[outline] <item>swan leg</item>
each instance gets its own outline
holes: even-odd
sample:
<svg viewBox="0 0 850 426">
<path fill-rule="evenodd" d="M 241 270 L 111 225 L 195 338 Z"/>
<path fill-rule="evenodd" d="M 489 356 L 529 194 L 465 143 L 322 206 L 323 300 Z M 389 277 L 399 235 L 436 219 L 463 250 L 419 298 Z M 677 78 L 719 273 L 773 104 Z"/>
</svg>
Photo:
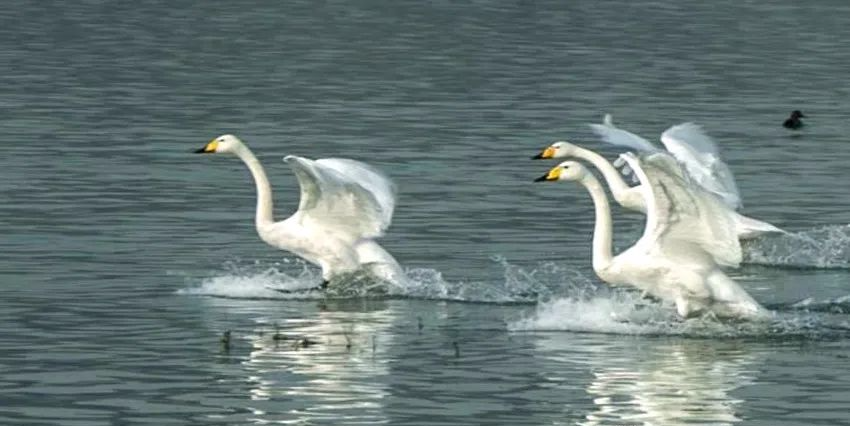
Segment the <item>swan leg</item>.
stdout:
<svg viewBox="0 0 850 426">
<path fill-rule="evenodd" d="M 305 288 L 292 290 L 270 287 L 265 287 L 274 291 L 285 294 L 291 294 L 307 292 L 315 290 L 326 291 L 328 286 L 329 282 L 330 281 L 324 280 L 319 286 L 315 287 Z"/>
<path fill-rule="evenodd" d="M 328 283 L 338 276 L 348 274 L 357 271 L 359 267 L 356 261 L 355 253 L 351 252 L 340 251 L 333 255 L 319 260 L 319 265 L 322 270 L 322 277 L 323 281 L 320 286 L 327 287 Z"/>
<path fill-rule="evenodd" d="M 659 301 L 660 299 L 650 294 L 647 290 L 643 290 L 641 293 L 640 298 L 644 300 L 655 301 Z"/>
<path fill-rule="evenodd" d="M 684 319 L 687 319 L 701 314 L 706 311 L 707 307 L 704 300 L 696 299 L 680 295 L 676 297 L 675 302 L 678 314 Z"/>
<path fill-rule="evenodd" d="M 322 275 L 323 283 L 329 283 L 331 278 L 333 274 L 331 269 L 329 265 L 325 262 L 320 262 L 320 266 L 322 270 Z"/>
<path fill-rule="evenodd" d="M 691 313 L 691 308 L 688 300 L 680 296 L 675 299 L 676 308 L 679 315 L 683 318 L 688 318 Z"/>
<path fill-rule="evenodd" d="M 293 294 L 304 293 L 316 290 L 320 290 L 322 291 L 326 290 L 328 285 L 328 281 L 323 281 L 319 286 L 315 287 L 304 288 L 294 289 L 288 289 L 278 288 L 270 286 L 266 286 L 267 289 L 272 290 L 279 293 L 286 294 Z"/>
</svg>

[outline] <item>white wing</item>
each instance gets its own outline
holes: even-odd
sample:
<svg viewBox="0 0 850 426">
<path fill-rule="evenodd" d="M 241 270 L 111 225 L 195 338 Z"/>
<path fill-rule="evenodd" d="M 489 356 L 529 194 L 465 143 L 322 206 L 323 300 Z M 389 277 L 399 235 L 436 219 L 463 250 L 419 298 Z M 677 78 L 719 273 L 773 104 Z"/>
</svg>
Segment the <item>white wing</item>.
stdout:
<svg viewBox="0 0 850 426">
<path fill-rule="evenodd" d="M 610 114 L 606 114 L 604 120 L 604 124 L 588 124 L 592 129 L 604 142 L 615 145 L 622 146 L 642 152 L 654 152 L 659 150 L 647 140 L 637 135 L 614 126 Z"/>
<path fill-rule="evenodd" d="M 737 236 L 733 212 L 712 194 L 706 192 L 690 181 L 673 157 L 665 153 L 656 153 L 639 158 L 633 154 L 628 153 L 621 156 L 631 167 L 635 174 L 640 179 L 647 205 L 647 223 L 641 240 L 643 244 L 652 244 L 675 255 L 684 255 L 679 251 L 695 246 L 711 256 L 717 264 L 732 267 L 738 267 L 742 259 L 742 251 Z"/>
<path fill-rule="evenodd" d="M 721 160 L 718 148 L 712 139 L 704 132 L 700 126 L 693 123 L 684 123 L 669 128 L 661 136 L 661 141 L 669 152 L 684 165 L 690 175 L 700 186 L 722 198 L 727 205 L 734 209 L 739 209 L 742 205 L 739 192 L 731 171 L 725 163 Z"/>
<path fill-rule="evenodd" d="M 397 189 L 393 182 L 385 175 L 375 168 L 367 164 L 354 160 L 338 158 L 316 159 L 317 164 L 334 170 L 343 175 L 352 179 L 372 194 L 378 203 L 381 213 L 381 228 L 385 230 L 391 223 L 396 201 Z"/>
<path fill-rule="evenodd" d="M 323 159 L 315 161 L 295 156 L 287 156 L 284 160 L 290 165 L 297 177 L 301 188 L 301 197 L 298 211 L 302 219 L 319 224 L 349 237 L 352 241 L 364 238 L 374 238 L 380 236 L 390 225 L 395 204 L 395 188 L 391 181 L 377 170 L 363 163 L 346 159 Z"/>
</svg>

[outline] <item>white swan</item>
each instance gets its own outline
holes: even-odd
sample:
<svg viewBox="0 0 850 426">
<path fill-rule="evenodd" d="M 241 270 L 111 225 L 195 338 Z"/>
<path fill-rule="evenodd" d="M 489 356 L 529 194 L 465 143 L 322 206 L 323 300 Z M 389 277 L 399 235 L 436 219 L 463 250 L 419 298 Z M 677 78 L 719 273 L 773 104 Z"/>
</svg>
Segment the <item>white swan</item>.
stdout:
<svg viewBox="0 0 850 426">
<path fill-rule="evenodd" d="M 767 312 L 739 286 L 724 274 L 710 254 L 693 242 L 687 228 L 683 229 L 678 220 L 681 215 L 687 215 L 693 205 L 679 205 L 689 195 L 680 191 L 685 183 L 677 182 L 681 177 L 649 164 L 646 173 L 636 157 L 624 153 L 624 158 L 642 181 L 641 190 L 645 192 L 647 219 L 643 235 L 633 246 L 616 256 L 612 255 L 612 220 L 607 196 L 599 181 L 581 164 L 573 161 L 565 161 L 535 181 L 578 181 L 589 191 L 595 206 L 596 221 L 593 238 L 593 269 L 600 279 L 613 285 L 631 285 L 654 297 L 674 303 L 679 314 L 685 318 L 709 311 L 720 317 L 751 317 L 761 315 Z"/>
<path fill-rule="evenodd" d="M 661 135 L 660 139 L 666 150 L 682 163 L 688 173 L 700 186 L 722 198 L 725 203 L 734 209 L 742 208 L 742 201 L 733 175 L 726 163 L 722 161 L 717 146 L 711 138 L 702 130 L 701 126 L 688 122 L 670 127 Z M 591 129 L 604 141 L 611 144 L 627 147 L 641 152 L 652 153 L 660 150 L 645 139 L 637 135 L 614 126 L 611 114 L 605 114 L 603 124 L 590 124 Z"/>
<path fill-rule="evenodd" d="M 575 145 L 565 141 L 559 141 L 552 144 L 532 159 L 547 159 L 578 158 L 590 162 L 601 172 L 611 190 L 615 200 L 624 208 L 645 213 L 646 209 L 646 201 L 640 186 L 630 187 L 622 177 L 616 168 L 602 156 L 595 152 Z M 785 233 L 781 229 L 769 223 L 757 220 L 740 214 L 730 207 L 714 194 L 707 191 L 704 187 L 691 185 L 696 193 L 702 192 L 706 196 L 702 197 L 704 203 L 710 206 L 711 215 L 707 215 L 703 218 L 714 222 L 730 220 L 738 239 L 749 239 L 758 237 L 766 233 Z M 740 247 L 736 250 L 740 251 Z"/>
<path fill-rule="evenodd" d="M 246 145 L 233 135 L 223 135 L 213 139 L 196 153 L 229 153 L 241 158 L 252 174 L 257 191 L 256 229 L 261 239 L 271 246 L 291 252 L 322 268 L 323 288 L 333 279 L 343 274 L 366 270 L 381 279 L 394 283 L 404 279 L 404 274 L 395 259 L 374 241 L 390 226 L 395 203 L 395 188 L 391 181 L 378 171 L 363 163 L 346 159 L 329 159 L 311 160 L 291 155 L 284 158 L 296 175 L 302 190 L 298 210 L 286 220 L 275 222 L 273 218 L 273 206 L 271 188 L 263 167 Z"/>
</svg>

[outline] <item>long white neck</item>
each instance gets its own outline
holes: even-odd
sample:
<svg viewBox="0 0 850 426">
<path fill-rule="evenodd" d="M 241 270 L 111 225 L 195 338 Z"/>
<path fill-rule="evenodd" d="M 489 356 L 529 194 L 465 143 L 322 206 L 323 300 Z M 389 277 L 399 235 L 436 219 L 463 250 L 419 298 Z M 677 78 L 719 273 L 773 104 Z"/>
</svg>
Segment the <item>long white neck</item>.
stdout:
<svg viewBox="0 0 850 426">
<path fill-rule="evenodd" d="M 588 173 L 580 182 L 583 184 L 590 194 L 594 204 L 596 217 L 594 230 L 593 243 L 593 257 L 592 262 L 594 270 L 598 275 L 610 265 L 612 261 L 612 222 L 609 202 L 606 194 L 600 182 L 592 175 Z"/>
<path fill-rule="evenodd" d="M 257 228 L 273 223 L 273 205 L 271 189 L 269 182 L 263 167 L 247 146 L 241 145 L 234 149 L 234 153 L 246 164 L 250 171 L 255 182 L 257 193 L 257 206 L 255 220 Z"/>
<path fill-rule="evenodd" d="M 614 197 L 620 204 L 624 204 L 623 200 L 627 192 L 630 188 L 615 167 L 606 159 L 597 153 L 587 149 L 579 147 L 575 147 L 574 156 L 578 158 L 583 159 L 591 163 L 601 172 L 607 183 Z"/>
</svg>

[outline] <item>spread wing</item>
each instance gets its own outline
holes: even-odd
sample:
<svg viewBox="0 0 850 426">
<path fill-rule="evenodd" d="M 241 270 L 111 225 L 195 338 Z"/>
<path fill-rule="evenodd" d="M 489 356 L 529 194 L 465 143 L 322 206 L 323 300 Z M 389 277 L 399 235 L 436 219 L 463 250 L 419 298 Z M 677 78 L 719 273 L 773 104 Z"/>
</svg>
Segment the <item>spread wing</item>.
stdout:
<svg viewBox="0 0 850 426">
<path fill-rule="evenodd" d="M 640 158 L 633 154 L 627 153 L 621 155 L 641 182 L 640 186 L 647 203 L 647 223 L 640 243 L 653 245 L 671 254 L 685 246 L 696 246 L 712 257 L 718 265 L 738 267 L 742 259 L 742 252 L 735 228 L 734 212 L 712 194 L 708 193 L 692 182 L 673 157 L 665 153 L 650 154 Z"/>
<path fill-rule="evenodd" d="M 395 205 L 395 187 L 391 181 L 379 171 L 363 163 L 347 159 L 328 159 L 312 160 L 295 156 L 287 156 L 284 160 L 290 165 L 298 180 L 301 188 L 301 195 L 298 212 L 303 220 L 334 230 L 354 240 L 379 237 L 390 225 Z"/>
<path fill-rule="evenodd" d="M 606 114 L 604 120 L 604 124 L 588 124 L 591 128 L 604 142 L 615 145 L 624 147 L 641 152 L 655 152 L 659 150 L 647 140 L 635 134 L 619 128 L 613 125 L 612 119 L 610 114 Z"/>
<path fill-rule="evenodd" d="M 669 152 L 684 165 L 688 173 L 700 186 L 722 198 L 724 202 L 732 208 L 737 209 L 742 206 L 739 192 L 733 174 L 727 165 L 722 161 L 716 144 L 702 129 L 699 125 L 692 123 L 684 123 L 669 128 L 661 136 L 661 141 Z"/>
</svg>

